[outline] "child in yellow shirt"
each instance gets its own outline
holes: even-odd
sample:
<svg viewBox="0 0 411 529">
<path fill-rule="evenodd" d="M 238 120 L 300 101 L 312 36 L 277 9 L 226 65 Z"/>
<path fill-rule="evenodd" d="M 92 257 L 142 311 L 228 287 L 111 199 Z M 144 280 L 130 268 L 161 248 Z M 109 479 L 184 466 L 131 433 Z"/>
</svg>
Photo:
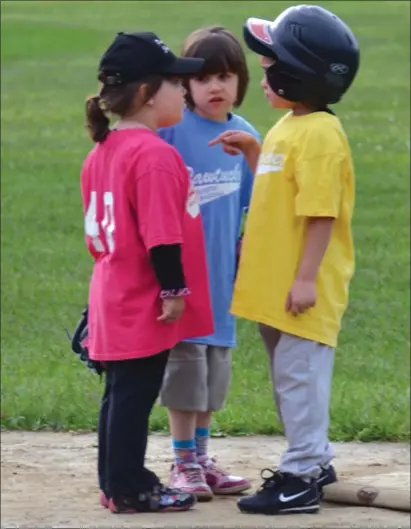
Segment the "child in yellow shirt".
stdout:
<svg viewBox="0 0 411 529">
<path fill-rule="evenodd" d="M 328 438 L 329 412 L 334 356 L 343 315 L 347 307 L 349 286 L 354 270 L 354 252 L 351 226 L 355 195 L 354 171 L 349 144 L 340 122 L 328 105 L 337 103 L 352 84 L 359 68 L 359 50 L 355 36 L 344 22 L 324 8 L 310 5 L 288 7 L 274 22 L 253 18 L 247 20 L 244 30 L 246 45 L 259 56 L 264 74 L 262 88 L 272 108 L 288 110 L 287 114 L 268 132 L 261 150 L 252 136 L 242 132 L 227 131 L 209 145 L 222 144 L 227 151 L 240 149 L 254 168 L 256 175 L 232 306 L 232 314 L 258 323 L 261 336 L 269 355 L 276 406 L 284 427 L 289 449 L 283 454 L 278 470 L 263 478 L 263 486 L 255 495 L 240 499 L 238 505 L 242 512 L 272 514 L 318 512 L 322 487 L 338 480 L 331 462 L 335 455 Z"/>
</svg>

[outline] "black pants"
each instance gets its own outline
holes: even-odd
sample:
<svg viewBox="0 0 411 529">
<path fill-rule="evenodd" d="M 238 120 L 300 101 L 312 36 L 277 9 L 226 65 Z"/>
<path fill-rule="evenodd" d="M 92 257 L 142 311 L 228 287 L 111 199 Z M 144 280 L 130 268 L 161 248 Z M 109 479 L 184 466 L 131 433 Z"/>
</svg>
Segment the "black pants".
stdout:
<svg viewBox="0 0 411 529">
<path fill-rule="evenodd" d="M 131 497 L 151 489 L 154 484 L 159 483 L 156 475 L 145 468 L 145 458 L 147 446 L 150 414 L 161 389 L 164 374 L 169 354 L 169 350 L 147 358 L 133 360 L 107 362 L 105 391 L 102 399 L 99 422 L 98 443 L 99 447 L 98 458 L 99 487 L 110 497 Z"/>
</svg>

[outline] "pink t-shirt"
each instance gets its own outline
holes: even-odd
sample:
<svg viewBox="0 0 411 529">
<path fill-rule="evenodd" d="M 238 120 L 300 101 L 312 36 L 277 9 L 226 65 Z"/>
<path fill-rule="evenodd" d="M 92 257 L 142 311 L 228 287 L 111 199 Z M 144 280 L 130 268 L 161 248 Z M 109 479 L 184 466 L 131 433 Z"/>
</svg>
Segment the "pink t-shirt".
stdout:
<svg viewBox="0 0 411 529">
<path fill-rule="evenodd" d="M 92 359 L 102 361 L 133 359 L 154 355 L 171 348 L 184 339 L 213 334 L 214 328 L 210 296 L 203 229 L 198 200 L 185 165 L 178 152 L 149 129 L 128 129 L 112 132 L 104 143 L 96 146 L 85 160 L 81 176 L 87 246 L 95 261 L 89 296 L 89 354 Z M 187 286 L 192 293 L 185 297 L 186 309 L 180 321 L 172 324 L 156 321 L 161 314 L 160 286 L 152 267 L 149 252 L 155 246 L 182 243 L 182 259 Z"/>
</svg>

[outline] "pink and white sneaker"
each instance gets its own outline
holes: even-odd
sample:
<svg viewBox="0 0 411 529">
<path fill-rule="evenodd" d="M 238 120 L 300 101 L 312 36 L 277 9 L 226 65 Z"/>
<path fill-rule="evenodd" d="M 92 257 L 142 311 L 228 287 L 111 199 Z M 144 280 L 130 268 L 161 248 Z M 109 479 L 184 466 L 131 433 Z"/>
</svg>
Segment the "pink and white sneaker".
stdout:
<svg viewBox="0 0 411 529">
<path fill-rule="evenodd" d="M 224 495 L 237 494 L 245 491 L 251 488 L 251 483 L 246 479 L 242 477 L 232 475 L 222 468 L 217 466 L 215 459 L 210 458 L 207 456 L 199 456 L 198 461 L 205 473 L 206 482 L 214 494 L 219 495 Z"/>
<path fill-rule="evenodd" d="M 212 491 L 206 482 L 205 474 L 201 465 L 196 463 L 185 463 L 187 464 L 172 465 L 171 470 L 170 483 L 170 487 L 180 490 L 183 492 L 195 495 L 198 501 L 210 501 L 213 497 Z"/>
</svg>

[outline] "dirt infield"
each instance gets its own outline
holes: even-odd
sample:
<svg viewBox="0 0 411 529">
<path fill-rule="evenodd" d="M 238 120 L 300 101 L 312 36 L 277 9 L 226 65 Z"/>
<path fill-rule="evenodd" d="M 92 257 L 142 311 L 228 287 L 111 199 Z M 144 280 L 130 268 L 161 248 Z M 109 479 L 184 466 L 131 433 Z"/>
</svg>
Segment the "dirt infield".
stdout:
<svg viewBox="0 0 411 529">
<path fill-rule="evenodd" d="M 1 432 L 1 528 L 27 527 L 84 528 L 142 527 L 147 528 L 264 528 L 278 527 L 299 528 L 329 527 L 348 528 L 410 528 L 410 513 L 373 508 L 325 504 L 319 514 L 275 517 L 257 516 L 241 514 L 236 507 L 236 498 L 219 498 L 207 504 L 199 504 L 189 513 L 137 515 L 113 515 L 99 506 L 96 482 L 96 435 L 90 434 L 84 435 L 52 433 Z M 341 480 L 348 479 L 365 484 L 410 490 L 410 446 L 406 444 L 360 444 L 336 444 L 338 457 L 335 462 Z M 211 440 L 211 453 L 218 456 L 233 472 L 251 478 L 255 487 L 260 485 L 259 470 L 265 467 L 274 467 L 285 444 L 283 439 L 274 437 L 244 437 Z M 171 460 L 170 438 L 161 436 L 150 436 L 148 466 L 166 478 Z"/>
</svg>

